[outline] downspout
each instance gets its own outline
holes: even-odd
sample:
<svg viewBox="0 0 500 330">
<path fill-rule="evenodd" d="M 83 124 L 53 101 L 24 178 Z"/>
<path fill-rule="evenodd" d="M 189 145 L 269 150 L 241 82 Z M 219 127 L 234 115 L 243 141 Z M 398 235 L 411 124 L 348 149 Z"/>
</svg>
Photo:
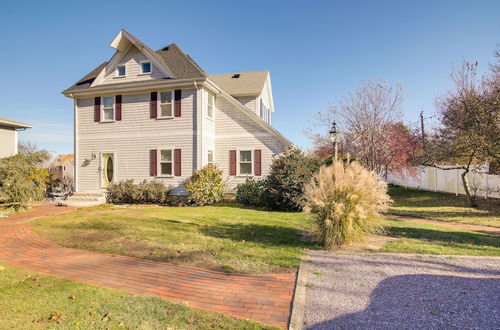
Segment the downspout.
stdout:
<svg viewBox="0 0 500 330">
<path fill-rule="evenodd" d="M 200 89 L 196 81 L 193 81 L 196 92 L 196 115 L 197 121 L 196 119 L 197 124 L 196 131 L 196 165 L 194 170 L 198 170 L 201 169 L 203 155 L 202 154 L 203 148 L 202 143 L 203 145 L 203 134 L 202 111 L 203 113 L 202 104 L 202 98 L 200 94 Z"/>
</svg>

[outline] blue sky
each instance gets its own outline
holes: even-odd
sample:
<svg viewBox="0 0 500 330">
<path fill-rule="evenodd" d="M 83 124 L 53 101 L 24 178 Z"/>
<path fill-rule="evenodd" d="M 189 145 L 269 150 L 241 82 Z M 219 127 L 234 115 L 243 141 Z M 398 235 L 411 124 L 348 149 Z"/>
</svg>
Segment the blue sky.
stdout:
<svg viewBox="0 0 500 330">
<path fill-rule="evenodd" d="M 108 45 L 120 29 L 125 28 L 155 50 L 174 41 L 209 73 L 219 73 L 268 69 L 271 73 L 276 111 L 273 117 L 273 125 L 299 146 L 308 147 L 310 142 L 303 132 L 314 113 L 327 109 L 329 105 L 357 87 L 360 81 L 380 77 L 392 84 L 400 81 L 405 91 L 404 115 L 407 121 L 415 121 L 421 109 L 429 116 L 434 110 L 434 100 L 451 86 L 449 76 L 452 66 L 461 63 L 464 59 L 478 61 L 482 71 L 487 70 L 495 49 L 500 46 L 500 1 L 225 1 L 17 1 L 1 0 L 0 5 L 0 56 L 2 71 L 0 82 L 0 115 L 31 123 L 35 128 L 21 134 L 21 139 L 34 141 L 41 147 L 60 153 L 72 153 L 72 101 L 60 93 L 100 63 L 111 58 L 114 50 Z"/>
</svg>

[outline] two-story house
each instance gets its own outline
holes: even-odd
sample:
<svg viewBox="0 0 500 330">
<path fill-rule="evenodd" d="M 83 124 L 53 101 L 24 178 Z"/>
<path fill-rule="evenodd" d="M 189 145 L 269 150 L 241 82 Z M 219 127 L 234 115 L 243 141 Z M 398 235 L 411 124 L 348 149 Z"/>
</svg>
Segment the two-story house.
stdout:
<svg viewBox="0 0 500 330">
<path fill-rule="evenodd" d="M 95 192 L 107 187 L 111 183 L 133 178 L 135 182 L 157 179 L 175 187 L 173 194 L 185 193 L 182 183 L 195 171 L 210 163 L 217 164 L 224 174 L 228 192 L 233 192 L 237 184 L 249 177 L 260 177 L 266 175 L 273 157 L 280 153 L 292 143 L 271 126 L 274 107 L 269 71 L 247 72 L 209 75 L 174 43 L 154 51 L 125 30 L 121 30 L 110 44 L 116 51 L 110 60 L 98 66 L 63 93 L 74 100 L 75 150 L 75 188 L 77 192 Z"/>
<path fill-rule="evenodd" d="M 68 178 L 73 179 L 74 175 L 74 154 L 59 154 L 53 161 L 49 166 L 49 172 L 53 179 L 64 178 Z"/>
</svg>

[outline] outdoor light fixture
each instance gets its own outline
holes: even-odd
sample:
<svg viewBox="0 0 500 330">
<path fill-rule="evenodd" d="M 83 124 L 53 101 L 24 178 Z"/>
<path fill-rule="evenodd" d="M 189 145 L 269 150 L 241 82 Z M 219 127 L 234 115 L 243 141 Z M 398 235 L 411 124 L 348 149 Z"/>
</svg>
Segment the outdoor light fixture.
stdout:
<svg viewBox="0 0 500 330">
<path fill-rule="evenodd" d="M 329 131 L 330 138 L 333 144 L 333 161 L 336 162 L 337 160 L 337 149 L 338 137 L 340 133 L 337 129 L 337 124 L 334 120 L 332 124 L 332 126 L 330 132 Z"/>
</svg>

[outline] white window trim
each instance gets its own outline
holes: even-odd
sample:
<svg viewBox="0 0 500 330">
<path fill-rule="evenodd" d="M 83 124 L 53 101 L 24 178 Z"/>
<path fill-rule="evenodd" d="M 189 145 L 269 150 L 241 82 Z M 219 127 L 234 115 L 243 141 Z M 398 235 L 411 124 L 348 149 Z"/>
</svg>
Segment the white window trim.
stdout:
<svg viewBox="0 0 500 330">
<path fill-rule="evenodd" d="M 141 67 L 140 73 L 137 74 L 139 75 L 151 75 L 153 72 L 153 63 L 151 61 L 147 60 L 145 61 L 140 61 L 140 69 Z M 143 69 L 142 64 L 145 63 L 149 63 L 150 65 L 150 70 L 151 68 L 150 72 L 143 72 Z"/>
<path fill-rule="evenodd" d="M 126 65 L 122 64 L 124 65 L 117 65 L 116 67 L 116 71 L 115 78 L 125 78 L 127 74 L 127 70 Z M 123 75 L 119 75 L 119 72 L 118 67 L 124 67 L 125 69 L 125 74 Z"/>
<path fill-rule="evenodd" d="M 213 121 L 215 121 L 216 103 L 216 99 L 215 95 L 208 92 L 206 92 L 207 94 L 207 99 L 206 112 L 205 114 L 207 118 Z M 214 101 L 212 109 L 212 116 L 209 116 L 209 101 L 211 94 L 213 97 L 213 101 Z"/>
<path fill-rule="evenodd" d="M 165 90 L 163 91 L 158 91 L 157 94 L 157 118 L 155 119 L 172 119 L 174 118 L 175 104 L 174 100 L 175 96 L 174 97 L 175 91 L 173 90 Z M 172 114 L 169 116 L 161 116 L 161 93 L 163 92 L 170 92 L 171 94 L 171 106 Z"/>
<path fill-rule="evenodd" d="M 114 94 L 113 96 L 102 96 L 101 99 L 101 118 L 100 122 L 103 123 L 108 123 L 115 122 L 116 120 L 116 108 L 115 110 L 116 102 Z M 105 119 L 104 111 L 105 109 L 104 102 L 104 98 L 106 97 L 110 97 L 112 100 L 113 104 L 112 109 L 113 107 L 113 120 Z"/>
<path fill-rule="evenodd" d="M 174 153 L 175 148 L 165 147 L 158 147 L 157 150 L 157 173 L 156 177 L 161 178 L 171 178 L 175 177 L 175 151 Z M 172 168 L 172 173 L 170 174 L 162 174 L 161 171 L 161 151 L 164 150 L 170 150 L 171 152 L 172 159 L 171 161 L 172 165 L 171 170 Z"/>
<path fill-rule="evenodd" d="M 213 148 L 209 148 L 211 149 L 207 149 L 207 165 L 212 164 L 216 165 L 215 164 L 215 153 Z M 210 164 L 209 160 L 209 156 L 208 158 L 209 152 L 213 153 L 212 154 L 212 161 Z"/>
<path fill-rule="evenodd" d="M 253 177 L 254 175 L 254 149 L 248 148 L 240 148 L 242 149 L 237 149 L 237 176 L 244 177 Z M 251 166 L 251 174 L 244 174 L 240 173 L 240 152 L 242 151 L 250 151 L 251 153 L 251 162 L 250 160 Z"/>
</svg>

